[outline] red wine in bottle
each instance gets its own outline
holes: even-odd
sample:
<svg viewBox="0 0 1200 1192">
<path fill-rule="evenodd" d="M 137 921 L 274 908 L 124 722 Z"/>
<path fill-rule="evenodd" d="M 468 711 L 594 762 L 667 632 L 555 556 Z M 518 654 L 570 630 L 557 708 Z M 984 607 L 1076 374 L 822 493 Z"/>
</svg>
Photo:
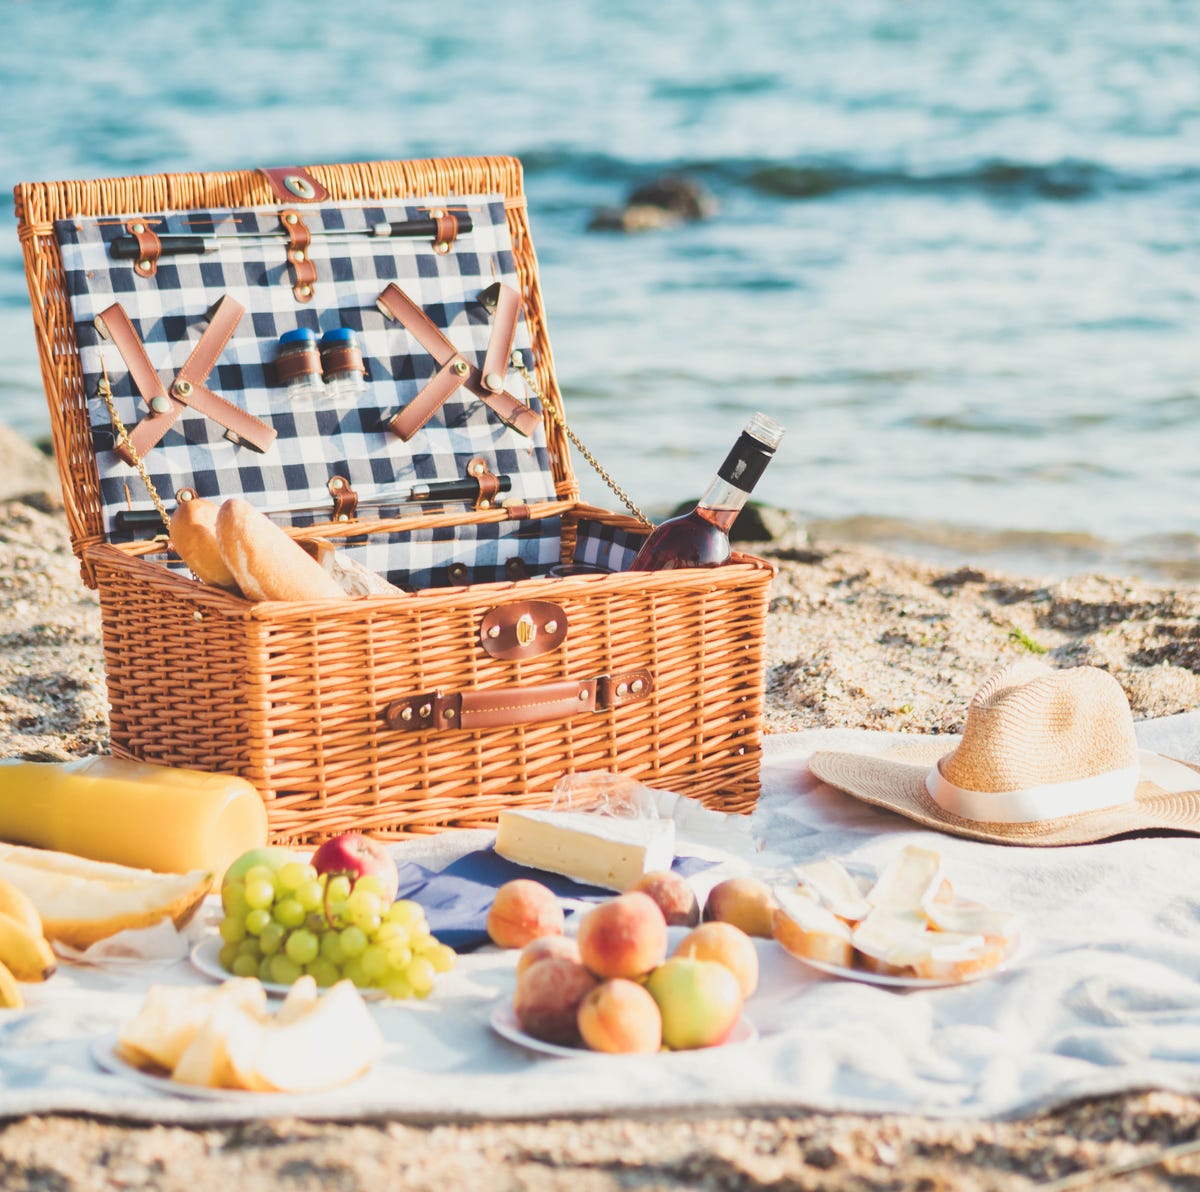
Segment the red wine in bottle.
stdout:
<svg viewBox="0 0 1200 1192">
<path fill-rule="evenodd" d="M 628 569 L 650 571 L 682 568 L 719 566 L 729 561 L 731 551 L 728 532 L 773 455 L 784 432 L 783 427 L 760 412 L 750 420 L 704 495 L 692 512 L 662 522 L 649 535 Z"/>
</svg>

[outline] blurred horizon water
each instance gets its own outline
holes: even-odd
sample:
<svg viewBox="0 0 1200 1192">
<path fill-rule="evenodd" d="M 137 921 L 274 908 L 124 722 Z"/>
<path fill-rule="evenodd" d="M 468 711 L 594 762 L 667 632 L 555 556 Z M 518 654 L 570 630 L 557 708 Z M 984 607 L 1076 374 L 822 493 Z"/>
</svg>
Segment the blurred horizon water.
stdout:
<svg viewBox="0 0 1200 1192">
<path fill-rule="evenodd" d="M 762 408 L 789 430 L 756 495 L 834 533 L 936 558 L 998 558 L 1025 570 L 1119 569 L 1133 574 L 1200 580 L 1200 466 L 1194 446 L 1200 397 L 1200 23 L 1185 0 L 1049 0 L 1045 3 L 853 0 L 843 4 L 666 0 L 650 9 L 621 0 L 462 8 L 449 23 L 441 11 L 366 0 L 336 15 L 309 2 L 190 6 L 9 0 L 0 50 L 0 84 L 7 99 L 0 138 L 0 420 L 34 438 L 49 428 L 10 193 L 16 181 L 477 153 L 521 157 L 555 363 L 572 427 L 640 506 L 658 512 L 701 491 L 749 413 Z M 587 230 L 592 212 L 662 174 L 685 174 L 711 195 L 717 212 L 704 222 L 629 236 Z M 576 454 L 574 464 L 588 500 L 617 501 Z"/>
</svg>

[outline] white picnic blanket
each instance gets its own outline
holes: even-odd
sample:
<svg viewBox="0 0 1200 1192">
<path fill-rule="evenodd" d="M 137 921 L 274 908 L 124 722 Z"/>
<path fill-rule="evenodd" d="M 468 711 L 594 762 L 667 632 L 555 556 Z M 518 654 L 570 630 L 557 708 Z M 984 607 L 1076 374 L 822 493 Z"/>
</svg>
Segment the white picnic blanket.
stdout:
<svg viewBox="0 0 1200 1192">
<path fill-rule="evenodd" d="M 896 744 L 894 734 L 816 730 L 767 738 L 763 795 L 751 826 L 769 847 L 768 864 L 789 864 L 827 856 L 877 870 L 907 842 L 939 849 L 959 893 L 1022 915 L 1025 940 L 1009 970 L 974 984 L 937 990 L 899 991 L 816 974 L 768 941 L 759 941 L 763 983 L 747 1008 L 759 1040 L 723 1049 L 642 1057 L 546 1058 L 503 1039 L 490 1028 L 489 1016 L 512 992 L 515 954 L 487 950 L 464 956 L 429 1001 L 374 1005 L 388 1043 L 383 1061 L 359 1083 L 315 1098 L 250 1093 L 195 1101 L 149 1089 L 136 1076 L 107 1074 L 92 1059 L 96 1044 L 136 1011 L 150 983 L 205 981 L 185 960 L 98 967 L 66 965 L 44 986 L 28 986 L 29 1012 L 0 1014 L 0 1117 L 59 1110 L 159 1121 L 218 1121 L 287 1114 L 339 1119 L 369 1116 L 476 1118 L 754 1107 L 879 1112 L 984 1118 L 1015 1115 L 1077 1097 L 1147 1087 L 1200 1092 L 1200 838 L 1149 838 L 1056 850 L 995 846 L 931 833 L 814 782 L 803 761 L 816 747 L 882 749 Z M 1200 712 L 1138 724 L 1142 746 L 1200 761 Z M 473 832 L 397 846 L 398 855 L 437 867 L 488 841 L 488 834 Z"/>
</svg>

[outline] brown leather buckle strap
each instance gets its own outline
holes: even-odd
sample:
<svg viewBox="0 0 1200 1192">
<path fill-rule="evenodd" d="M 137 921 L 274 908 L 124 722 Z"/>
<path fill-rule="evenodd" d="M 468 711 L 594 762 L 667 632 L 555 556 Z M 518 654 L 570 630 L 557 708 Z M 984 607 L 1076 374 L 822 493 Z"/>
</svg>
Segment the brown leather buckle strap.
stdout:
<svg viewBox="0 0 1200 1192">
<path fill-rule="evenodd" d="M 649 670 L 636 670 L 618 675 L 555 682 L 525 687 L 497 688 L 447 694 L 436 692 L 421 694 L 390 703 L 383 714 L 387 725 L 396 730 L 412 732 L 501 728 L 564 719 L 583 712 L 606 712 L 644 699 L 654 690 Z"/>
<path fill-rule="evenodd" d="M 458 388 L 465 387 L 488 406 L 503 422 L 527 437 L 533 434 L 540 420 L 532 409 L 503 388 L 520 306 L 519 294 L 507 287 L 512 297 L 504 303 L 505 316 L 501 320 L 499 304 L 485 361 L 494 360 L 489 378 L 496 389 L 485 383 L 485 374 L 462 357 L 453 344 L 420 307 L 409 298 L 394 282 L 379 295 L 377 306 L 387 317 L 399 322 L 435 360 L 440 369 L 427 385 L 388 423 L 390 430 L 407 442 Z M 502 345 L 493 356 L 493 344 Z"/>
<path fill-rule="evenodd" d="M 204 384 L 231 337 L 245 310 L 227 294 L 210 312 L 209 323 L 167 392 L 151 362 L 144 346 L 126 311 L 118 302 L 101 312 L 93 321 L 102 335 L 111 340 L 124 360 L 136 388 L 150 410 L 129 435 L 132 453 L 123 443 L 116 448 L 117 456 L 132 466 L 135 456 L 142 459 L 163 437 L 188 406 L 224 426 L 228 435 L 262 453 L 276 439 L 275 429 L 208 389 Z"/>
<path fill-rule="evenodd" d="M 450 251 L 459 231 L 459 225 L 455 216 L 440 208 L 434 208 L 429 213 L 435 224 L 435 231 L 434 248 L 436 252 L 444 254 Z"/>
<path fill-rule="evenodd" d="M 313 288 L 317 278 L 317 271 L 309 253 L 312 236 L 311 232 L 297 211 L 291 208 L 280 211 L 279 218 L 282 226 L 288 237 L 287 258 L 292 271 L 293 293 L 298 302 L 310 302 L 313 297 Z"/>
<path fill-rule="evenodd" d="M 134 268 L 139 276 L 154 277 L 157 271 L 157 262 L 162 250 L 162 242 L 156 233 L 150 229 L 146 221 L 141 219 L 134 219 L 125 224 L 125 229 L 136 241 L 138 250 Z"/>
</svg>

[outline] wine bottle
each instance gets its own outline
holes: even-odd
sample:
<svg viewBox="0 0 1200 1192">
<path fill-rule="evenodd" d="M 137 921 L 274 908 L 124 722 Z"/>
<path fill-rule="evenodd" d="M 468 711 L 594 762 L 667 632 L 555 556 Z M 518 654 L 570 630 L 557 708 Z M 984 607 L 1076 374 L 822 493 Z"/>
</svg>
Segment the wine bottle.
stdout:
<svg viewBox="0 0 1200 1192">
<path fill-rule="evenodd" d="M 663 522 L 649 534 L 628 569 L 650 571 L 682 568 L 719 566 L 729 560 L 731 551 L 728 532 L 773 455 L 784 432 L 783 427 L 761 412 L 751 418 L 709 487 L 695 508 L 688 513 Z"/>
</svg>

